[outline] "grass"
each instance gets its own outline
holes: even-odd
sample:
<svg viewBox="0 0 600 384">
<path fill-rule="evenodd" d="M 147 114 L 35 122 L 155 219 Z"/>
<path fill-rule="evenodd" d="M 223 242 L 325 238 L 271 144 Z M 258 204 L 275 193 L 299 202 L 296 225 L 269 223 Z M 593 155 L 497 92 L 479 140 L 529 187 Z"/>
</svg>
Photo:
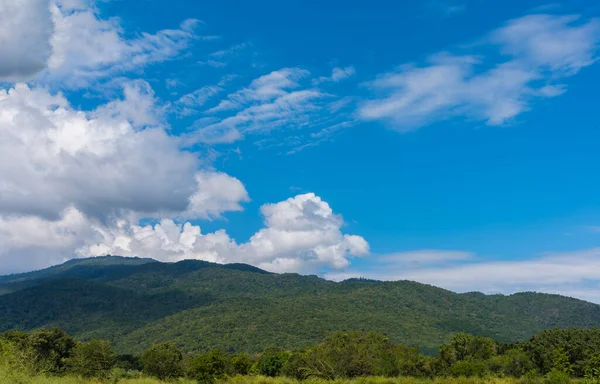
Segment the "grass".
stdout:
<svg viewBox="0 0 600 384">
<path fill-rule="evenodd" d="M 295 379 L 282 377 L 273 378 L 261 376 L 236 376 L 219 381 L 217 384 L 330 384 L 526 384 L 523 380 L 508 378 L 446 378 L 424 379 L 405 377 L 394 378 L 376 377 L 367 377 L 351 379 L 328 380 L 316 379 L 305 380 L 301 382 Z M 0 370 L 0 383 L 3 384 L 161 384 L 165 382 L 152 378 L 147 377 L 99 381 L 101 380 L 90 380 L 71 376 L 59 377 L 52 377 L 42 376 L 30 377 L 14 372 L 10 373 Z M 195 381 L 184 379 L 177 379 L 166 383 L 175 384 L 196 384 Z M 541 379 L 539 381 L 527 382 L 527 384 L 531 384 L 544 383 Z M 573 380 L 574 384 L 581 381 Z"/>
</svg>

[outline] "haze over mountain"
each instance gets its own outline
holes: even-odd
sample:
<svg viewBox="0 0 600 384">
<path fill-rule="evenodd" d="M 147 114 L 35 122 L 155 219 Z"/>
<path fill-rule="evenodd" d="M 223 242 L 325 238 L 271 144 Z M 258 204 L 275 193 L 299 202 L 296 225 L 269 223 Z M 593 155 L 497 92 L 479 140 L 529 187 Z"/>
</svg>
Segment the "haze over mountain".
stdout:
<svg viewBox="0 0 600 384">
<path fill-rule="evenodd" d="M 435 354 L 437 346 L 459 331 L 490 337 L 503 342 L 521 341 L 541 330 L 556 327 L 600 327 L 600 305 L 562 296 L 536 293 L 521 293 L 508 296 L 476 293 L 457 294 L 440 288 L 409 281 L 386 282 L 352 279 L 337 283 L 314 276 L 272 273 L 244 264 L 217 264 L 193 259 L 170 264 L 149 259 L 108 256 L 87 259 L 76 259 L 44 270 L 0 277 L 0 331 L 59 326 L 81 339 L 102 338 L 112 341 L 121 352 L 139 352 L 157 341 L 172 340 L 188 351 L 197 351 L 217 347 L 231 351 L 260 351 L 270 345 L 293 348 L 311 345 L 319 341 L 328 332 L 339 330 L 373 330 L 389 334 L 394 342 L 418 345 L 426 352 Z"/>
</svg>

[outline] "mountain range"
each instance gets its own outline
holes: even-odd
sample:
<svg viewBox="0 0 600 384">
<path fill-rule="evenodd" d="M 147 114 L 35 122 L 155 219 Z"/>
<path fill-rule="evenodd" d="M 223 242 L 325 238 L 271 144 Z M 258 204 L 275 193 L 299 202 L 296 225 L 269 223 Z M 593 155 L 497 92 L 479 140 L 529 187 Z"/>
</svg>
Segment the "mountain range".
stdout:
<svg viewBox="0 0 600 384">
<path fill-rule="evenodd" d="M 465 332 L 507 343 L 523 340 L 540 331 L 551 328 L 579 328 L 600 327 L 600 305 L 558 295 L 529 292 L 508 295 L 486 295 L 476 292 L 459 294 L 433 286 L 410 281 L 385 282 L 359 279 L 334 282 L 314 276 L 270 273 L 246 264 L 219 264 L 196 260 L 187 260 L 175 263 L 164 263 L 149 259 L 106 256 L 86 259 L 74 259 L 63 264 L 38 271 L 0 277 L 0 332 L 14 329 L 31 330 L 43 327 L 59 327 L 80 339 L 101 338 L 111 341 L 120 353 L 139 353 L 156 342 L 173 341 L 187 351 L 194 352 L 217 348 L 233 352 L 260 352 L 270 345 L 288 349 L 303 348 L 319 342 L 329 332 L 340 330 L 378 331 L 389 336 L 393 342 L 419 346 L 423 352 L 432 354 L 456 332 Z"/>
</svg>

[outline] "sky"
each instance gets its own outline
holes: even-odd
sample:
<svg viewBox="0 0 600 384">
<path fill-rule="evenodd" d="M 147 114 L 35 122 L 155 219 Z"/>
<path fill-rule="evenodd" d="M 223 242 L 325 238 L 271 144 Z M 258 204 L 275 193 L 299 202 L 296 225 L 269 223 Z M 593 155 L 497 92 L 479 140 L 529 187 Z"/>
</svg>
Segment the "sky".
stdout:
<svg viewBox="0 0 600 384">
<path fill-rule="evenodd" d="M 150 257 L 167 263 L 192 258 L 221 263 L 244 262 L 274 272 L 312 273 L 334 281 L 357 277 L 385 280 L 414 280 L 459 292 L 512 293 L 522 291 L 557 293 L 600 303 L 600 141 L 599 92 L 600 3 L 588 0 L 558 2 L 461 0 L 391 1 L 323 1 L 46 0 L 0 0 L 0 275 L 35 270 L 76 258 L 110 255 Z"/>
</svg>

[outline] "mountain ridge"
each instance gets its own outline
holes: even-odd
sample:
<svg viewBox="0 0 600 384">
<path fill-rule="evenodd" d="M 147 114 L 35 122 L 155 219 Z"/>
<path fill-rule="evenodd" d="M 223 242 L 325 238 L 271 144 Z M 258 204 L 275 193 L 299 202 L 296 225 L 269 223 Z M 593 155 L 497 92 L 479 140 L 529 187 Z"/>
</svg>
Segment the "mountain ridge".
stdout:
<svg viewBox="0 0 600 384">
<path fill-rule="evenodd" d="M 175 263 L 164 263 L 150 259 L 107 256 L 102 258 L 82 259 L 43 270 L 0 278 L 0 331 L 58 326 L 81 339 L 102 338 L 112 341 L 120 352 L 136 353 L 156 342 L 172 340 L 188 351 L 198 351 L 216 348 L 232 351 L 256 352 L 271 344 L 290 349 L 306 347 L 321 339 L 326 333 L 338 330 L 375 330 L 386 334 L 396 342 L 419 346 L 426 352 L 435 354 L 437 345 L 447 341 L 456 331 L 491 337 L 502 342 L 517 342 L 548 328 L 600 327 L 600 305 L 558 295 L 530 292 L 507 295 L 487 295 L 478 292 L 456 293 L 430 285 L 405 280 L 392 282 L 357 279 L 333 282 L 311 275 L 271 273 L 246 264 L 219 264 L 196 260 L 187 260 Z"/>
</svg>

